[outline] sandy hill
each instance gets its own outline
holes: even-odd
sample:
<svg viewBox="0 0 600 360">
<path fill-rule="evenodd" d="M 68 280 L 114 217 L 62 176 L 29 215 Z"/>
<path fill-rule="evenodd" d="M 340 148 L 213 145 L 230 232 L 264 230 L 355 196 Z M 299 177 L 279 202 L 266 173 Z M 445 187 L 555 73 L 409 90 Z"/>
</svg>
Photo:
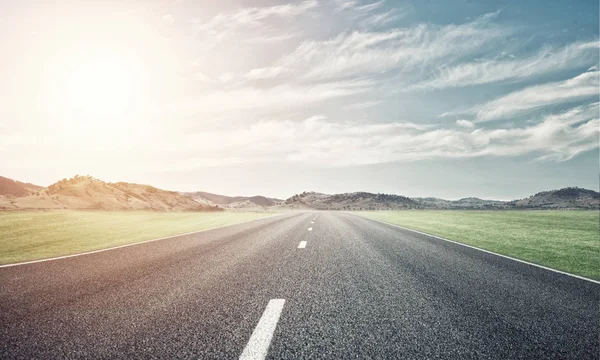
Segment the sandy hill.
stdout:
<svg viewBox="0 0 600 360">
<path fill-rule="evenodd" d="M 88 176 L 76 176 L 70 179 L 64 179 L 45 188 L 41 188 L 24 196 L 3 196 L 0 200 L 0 208 L 9 209 L 90 209 L 113 210 L 143 210 L 166 211 L 196 211 L 219 210 L 215 207 L 201 204 L 177 192 L 158 189 L 151 186 L 121 182 L 117 183 L 110 183 Z"/>
<path fill-rule="evenodd" d="M 576 187 L 569 187 L 558 190 L 554 190 L 541 192 L 524 199 L 512 201 L 511 200 L 510 205 L 516 208 L 537 208 L 560 209 L 568 208 L 579 209 L 589 209 L 600 208 L 600 193 L 595 191 Z"/>
<path fill-rule="evenodd" d="M 0 195 L 11 196 L 26 196 L 30 194 L 43 189 L 43 187 L 28 183 L 23 183 L 15 180 L 0 176 Z"/>
<path fill-rule="evenodd" d="M 264 196 L 253 196 L 249 197 L 243 196 L 228 196 L 199 191 L 197 192 L 183 192 L 182 194 L 195 200 L 200 203 L 205 204 L 216 205 L 229 208 L 241 208 L 264 207 L 268 207 L 277 205 L 283 202 L 283 200 L 272 198 L 268 198 Z"/>
</svg>

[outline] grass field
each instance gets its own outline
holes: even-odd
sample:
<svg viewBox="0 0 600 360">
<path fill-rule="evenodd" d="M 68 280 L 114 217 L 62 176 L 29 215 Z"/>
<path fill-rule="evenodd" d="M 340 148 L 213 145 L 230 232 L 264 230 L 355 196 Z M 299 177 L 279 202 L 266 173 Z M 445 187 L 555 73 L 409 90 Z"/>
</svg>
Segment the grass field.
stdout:
<svg viewBox="0 0 600 360">
<path fill-rule="evenodd" d="M 596 211 L 421 211 L 386 211 L 356 212 L 363 216 L 392 223 L 408 228 L 440 236 L 452 240 L 556 269 L 594 279 L 600 280 L 600 212 Z"/>
<path fill-rule="evenodd" d="M 100 249 L 173 235 L 212 228 L 272 216 L 272 213 L 237 212 L 181 212 L 177 213 L 145 212 L 58 211 L 38 212 L 12 211 L 0 212 L 0 264 L 4 264 L 71 254 Z"/>
</svg>

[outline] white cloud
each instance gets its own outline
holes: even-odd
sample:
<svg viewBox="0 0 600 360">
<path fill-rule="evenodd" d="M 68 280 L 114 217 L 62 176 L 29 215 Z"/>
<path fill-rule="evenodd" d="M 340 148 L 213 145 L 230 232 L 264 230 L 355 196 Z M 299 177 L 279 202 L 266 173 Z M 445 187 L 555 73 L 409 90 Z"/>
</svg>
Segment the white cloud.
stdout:
<svg viewBox="0 0 600 360">
<path fill-rule="evenodd" d="M 367 101 L 355 103 L 350 104 L 345 106 L 344 109 L 349 110 L 360 110 L 370 108 L 378 105 L 382 103 L 383 103 L 383 101 L 379 101 L 375 100 L 376 101 Z"/>
<path fill-rule="evenodd" d="M 521 58 L 510 57 L 500 60 L 494 59 L 465 63 L 453 66 L 443 67 L 434 72 L 436 76 L 429 80 L 411 86 L 408 90 L 423 89 L 438 89 L 491 83 L 501 81 L 522 79 L 579 67 L 597 63 L 598 59 L 598 41 L 590 42 L 577 42 L 559 49 L 546 48 L 532 56 Z"/>
<path fill-rule="evenodd" d="M 598 138 L 600 134 L 600 120 L 597 115 L 598 103 L 573 108 L 565 112 L 547 116 L 540 122 L 517 128 L 450 129 L 405 122 L 378 124 L 354 122 L 334 122 L 322 115 L 315 115 L 303 121 L 277 120 L 266 120 L 244 126 L 184 135 L 176 148 L 192 149 L 194 154 L 202 154 L 202 161 L 208 164 L 221 164 L 218 159 L 228 159 L 233 163 L 273 162 L 302 163 L 324 166 L 342 166 L 428 159 L 466 158 L 484 156 L 515 156 L 528 155 L 544 161 L 565 161 L 584 152 L 598 148 Z M 157 148 L 170 148 L 173 144 L 152 143 Z"/>
<path fill-rule="evenodd" d="M 294 52 L 285 56 L 271 66 L 274 68 L 287 68 L 300 79 L 317 80 L 366 76 L 392 70 L 407 71 L 440 60 L 449 61 L 480 50 L 495 40 L 501 39 L 509 30 L 490 24 L 493 14 L 488 14 L 466 24 L 441 26 L 423 24 L 408 28 L 393 29 L 388 31 L 359 31 L 345 32 L 325 41 L 308 40 L 301 43 Z M 273 76 L 281 75 L 276 72 L 272 72 Z"/>
<path fill-rule="evenodd" d="M 347 0 L 334 0 L 335 5 L 336 3 L 335 11 L 343 11 L 345 10 L 350 11 L 357 12 L 359 16 L 366 14 L 381 7 L 385 1 L 383 0 L 378 1 L 369 3 L 362 5 L 359 1 Z"/>
<path fill-rule="evenodd" d="M 219 79 L 222 83 L 226 83 L 234 79 L 235 78 L 235 74 L 232 72 L 224 72 L 226 73 L 222 73 L 219 77 Z"/>
<path fill-rule="evenodd" d="M 385 1 L 383 0 L 379 0 L 381 1 L 378 1 L 358 6 L 354 6 L 353 9 L 358 11 L 360 12 L 367 13 L 380 8 L 384 3 Z"/>
<path fill-rule="evenodd" d="M 173 23 L 175 20 L 174 16 L 170 14 L 166 14 L 162 17 L 163 21 L 164 21 L 168 23 Z"/>
<path fill-rule="evenodd" d="M 253 80 L 259 79 L 263 79 L 275 77 L 282 74 L 289 72 L 289 70 L 283 67 L 267 67 L 263 68 L 257 68 L 253 69 L 245 74 L 243 78 Z"/>
<path fill-rule="evenodd" d="M 387 6 L 388 10 L 384 10 L 385 0 L 383 0 L 372 2 L 365 2 L 341 0 L 335 0 L 334 13 L 345 12 L 349 15 L 352 22 L 360 28 L 374 28 L 388 24 L 407 15 L 412 8 L 406 4 L 400 4 L 394 3 L 392 7 Z"/>
<path fill-rule="evenodd" d="M 281 33 L 259 34 L 254 36 L 248 37 L 248 42 L 261 43 L 274 43 L 284 41 L 295 38 L 299 37 L 302 33 L 295 31 L 291 31 L 293 32 Z"/>
<path fill-rule="evenodd" d="M 314 0 L 309 0 L 299 3 L 292 3 L 267 7 L 261 7 L 243 8 L 227 13 L 220 13 L 205 23 L 197 19 L 193 21 L 198 31 L 205 32 L 211 36 L 221 39 L 244 30 L 244 36 L 248 35 L 247 31 L 254 29 L 260 29 L 265 30 L 270 29 L 266 21 L 271 18 L 288 19 L 302 14 L 318 6 L 318 1 Z M 265 37 L 272 41 L 276 38 L 276 34 L 272 34 Z M 253 37 L 256 40 L 261 37 Z M 263 33 L 259 35 L 265 36 Z"/>
<path fill-rule="evenodd" d="M 468 128 L 473 128 L 474 126 L 474 124 L 470 121 L 462 119 L 458 119 L 460 120 L 456 120 L 456 124 L 461 127 Z"/>
<path fill-rule="evenodd" d="M 334 0 L 335 5 L 336 3 L 335 11 L 342 11 L 350 9 L 354 7 L 358 4 L 358 1 L 348 0 Z"/>
<path fill-rule="evenodd" d="M 468 112 L 475 114 L 477 121 L 488 121 L 505 118 L 525 113 L 538 108 L 561 103 L 565 103 L 587 99 L 591 97 L 598 97 L 599 93 L 599 71 L 590 71 L 565 81 L 548 83 L 529 87 L 510 93 L 490 102 L 472 108 Z"/>
<path fill-rule="evenodd" d="M 395 21 L 405 16 L 407 14 L 394 8 L 385 12 L 381 13 L 374 14 L 369 16 L 360 22 L 360 25 L 366 28 L 372 28 L 381 26 L 386 25 Z"/>
<path fill-rule="evenodd" d="M 172 114 L 187 115 L 200 114 L 220 116 L 235 115 L 242 117 L 250 116 L 248 112 L 253 110 L 260 111 L 275 112 L 283 110 L 288 111 L 293 108 L 300 109 L 310 104 L 318 104 L 336 98 L 367 92 L 373 84 L 368 81 L 343 81 L 310 85 L 296 85 L 284 84 L 269 88 L 242 87 L 216 91 L 209 91 L 189 97 L 173 103 L 163 109 L 161 113 L 166 112 Z"/>
<path fill-rule="evenodd" d="M 305 122 L 316 122 L 328 119 L 328 117 L 324 115 L 315 115 L 313 116 L 312 116 L 307 119 L 305 119 Z"/>
<path fill-rule="evenodd" d="M 202 72 L 200 71 L 198 71 L 194 73 L 193 77 L 197 80 L 203 83 L 208 83 L 212 82 L 212 79 Z"/>
</svg>

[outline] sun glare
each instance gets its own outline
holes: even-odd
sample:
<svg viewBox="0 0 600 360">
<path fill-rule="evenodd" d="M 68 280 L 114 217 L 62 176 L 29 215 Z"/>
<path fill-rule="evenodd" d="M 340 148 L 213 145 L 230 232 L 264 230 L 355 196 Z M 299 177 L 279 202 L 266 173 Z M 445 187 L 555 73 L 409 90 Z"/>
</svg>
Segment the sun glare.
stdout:
<svg viewBox="0 0 600 360">
<path fill-rule="evenodd" d="M 87 62 L 79 64 L 67 79 L 66 87 L 67 105 L 76 115 L 91 119 L 106 119 L 122 117 L 126 114 L 131 100 L 134 80 L 133 69 L 124 61 L 115 56 L 99 56 Z"/>
</svg>

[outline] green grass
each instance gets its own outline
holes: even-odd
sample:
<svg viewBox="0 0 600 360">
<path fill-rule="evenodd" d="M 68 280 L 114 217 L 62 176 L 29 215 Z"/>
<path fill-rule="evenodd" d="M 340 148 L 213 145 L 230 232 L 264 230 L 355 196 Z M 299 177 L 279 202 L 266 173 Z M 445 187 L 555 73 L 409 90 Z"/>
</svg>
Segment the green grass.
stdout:
<svg viewBox="0 0 600 360">
<path fill-rule="evenodd" d="M 0 264 L 4 264 L 72 254 L 127 244 L 173 235 L 218 227 L 261 218 L 273 215 L 273 213 L 243 212 L 196 212 L 174 213 L 148 212 L 59 211 L 37 212 L 14 211 L 0 211 Z"/>
<path fill-rule="evenodd" d="M 600 279 L 600 212 L 596 211 L 438 211 L 417 210 L 413 211 L 386 211 L 356 212 L 369 218 L 385 221 L 408 228 L 440 236 L 452 240 L 556 269 L 594 279 Z"/>
</svg>

